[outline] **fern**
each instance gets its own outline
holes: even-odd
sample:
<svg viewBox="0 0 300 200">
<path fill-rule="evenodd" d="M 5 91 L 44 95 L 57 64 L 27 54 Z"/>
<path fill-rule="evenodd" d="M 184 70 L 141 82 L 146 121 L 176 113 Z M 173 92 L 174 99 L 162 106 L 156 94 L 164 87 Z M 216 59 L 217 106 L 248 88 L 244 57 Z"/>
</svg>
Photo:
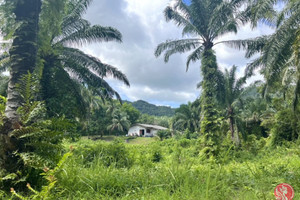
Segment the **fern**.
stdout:
<svg viewBox="0 0 300 200">
<path fill-rule="evenodd" d="M 42 200 L 53 199 L 53 197 L 51 197 L 51 191 L 55 186 L 55 185 L 57 182 L 55 175 L 62 170 L 63 165 L 70 156 L 72 156 L 72 148 L 71 151 L 65 154 L 64 155 L 60 160 L 54 169 L 50 170 L 47 168 L 46 167 L 42 170 L 45 172 L 41 174 L 48 182 L 48 184 L 42 187 L 42 189 L 40 192 L 32 188 L 30 184 L 28 182 L 26 186 L 33 194 L 28 197 L 25 197 L 19 194 L 12 188 L 11 187 L 12 198 L 15 197 L 16 197 L 22 200 Z"/>
<path fill-rule="evenodd" d="M 2 172 L 1 175 L 0 184 L 4 187 L 13 186 L 21 189 L 24 188 L 26 182 L 30 181 L 33 185 L 42 185 L 44 181 L 40 175 L 44 168 L 54 168 L 61 158 L 62 147 L 61 142 L 64 136 L 72 127 L 72 123 L 71 123 L 63 117 L 47 119 L 45 105 L 44 107 L 44 102 L 36 101 L 37 97 L 36 96 L 39 88 L 38 83 L 38 78 L 34 75 L 29 73 L 22 77 L 17 87 L 18 91 L 23 98 L 22 105 L 18 110 L 21 119 L 20 123 L 17 123 L 12 132 L 10 132 L 8 136 L 16 140 L 17 147 L 15 151 L 10 153 L 15 160 L 16 165 L 14 169 L 9 172 Z"/>
<path fill-rule="evenodd" d="M 6 98 L 0 95 L 0 124 L 1 126 L 3 122 L 1 121 L 3 121 L 5 108 L 6 102 Z"/>
<path fill-rule="evenodd" d="M 45 111 L 46 111 L 43 105 L 43 102 L 37 101 L 35 100 L 37 99 L 36 95 L 38 94 L 39 88 L 39 82 L 38 77 L 30 73 L 27 74 L 22 76 L 21 79 L 17 85 L 16 83 L 17 90 L 22 98 L 22 106 L 18 108 L 18 112 L 21 118 L 21 121 L 26 124 L 32 122 L 33 115 L 34 116 L 36 116 L 39 118 L 45 118 Z M 38 114 L 43 116 L 37 116 L 38 115 Z"/>
</svg>

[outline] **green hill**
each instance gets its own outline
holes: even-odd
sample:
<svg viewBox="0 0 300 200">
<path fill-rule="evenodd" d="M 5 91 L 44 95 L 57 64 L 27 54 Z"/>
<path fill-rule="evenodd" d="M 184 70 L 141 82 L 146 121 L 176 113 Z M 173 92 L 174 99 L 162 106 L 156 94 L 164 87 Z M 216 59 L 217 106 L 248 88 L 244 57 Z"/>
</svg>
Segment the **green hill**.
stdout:
<svg viewBox="0 0 300 200">
<path fill-rule="evenodd" d="M 132 104 L 133 106 L 134 107 L 140 111 L 141 113 L 146 114 L 157 116 L 173 116 L 175 113 L 175 109 L 167 106 L 157 106 L 153 104 L 151 104 L 147 102 L 142 100 L 139 100 L 134 102 L 124 101 L 125 102 Z"/>
</svg>

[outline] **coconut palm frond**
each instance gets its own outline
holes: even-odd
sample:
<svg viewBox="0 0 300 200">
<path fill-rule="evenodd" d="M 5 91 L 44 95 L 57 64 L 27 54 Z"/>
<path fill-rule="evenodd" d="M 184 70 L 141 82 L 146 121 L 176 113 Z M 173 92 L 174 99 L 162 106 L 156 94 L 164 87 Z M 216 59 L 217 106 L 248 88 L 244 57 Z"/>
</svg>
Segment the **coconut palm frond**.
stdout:
<svg viewBox="0 0 300 200">
<path fill-rule="evenodd" d="M 192 49 L 194 49 L 200 45 L 201 45 L 201 41 L 198 39 L 181 39 L 183 40 L 179 40 L 167 41 L 158 45 L 155 51 L 155 55 L 156 57 L 160 56 L 163 51 L 166 51 L 164 57 L 165 62 L 168 62 L 170 56 L 175 53 L 183 53 Z"/>
<path fill-rule="evenodd" d="M 71 16 L 67 16 L 69 17 L 64 18 L 62 25 L 62 36 L 60 37 L 64 38 L 72 34 L 73 33 L 81 30 L 91 26 L 90 22 L 84 19 Z"/>
<path fill-rule="evenodd" d="M 174 21 L 177 26 L 192 26 L 192 25 L 186 15 L 178 13 L 173 7 L 169 6 L 164 10 L 164 14 L 167 21 L 172 21 L 170 20 Z"/>
<path fill-rule="evenodd" d="M 111 87 L 107 82 L 86 68 L 71 61 L 67 61 L 65 67 L 68 72 L 80 83 L 84 85 L 86 84 L 87 85 L 95 92 L 100 96 L 105 99 L 110 99 L 114 97 L 115 95 L 120 101 L 120 95 L 113 89 Z"/>
<path fill-rule="evenodd" d="M 218 38 L 218 36 L 225 35 L 223 34 L 234 32 L 232 33 L 237 33 L 238 24 L 236 20 L 234 19 L 230 20 L 229 20 L 220 26 L 213 27 L 216 31 L 212 34 L 211 38 L 216 39 L 214 38 Z"/>
<path fill-rule="evenodd" d="M 73 1 L 69 1 L 67 5 L 67 11 L 66 15 L 69 16 L 78 16 L 78 18 L 82 16 L 86 11 L 89 6 L 92 2 L 94 0 L 75 0 Z"/>
<path fill-rule="evenodd" d="M 11 65 L 11 61 L 9 55 L 7 54 L 1 54 L 0 57 L 0 73 L 7 71 Z"/>
<path fill-rule="evenodd" d="M 259 68 L 262 64 L 262 62 L 261 58 L 258 58 L 256 59 L 247 65 L 245 71 L 245 78 L 248 78 L 254 75 L 254 71 Z"/>
<path fill-rule="evenodd" d="M 191 60 L 193 62 L 197 62 L 195 61 L 200 60 L 201 56 L 202 53 L 204 49 L 203 46 L 201 46 L 197 48 L 193 53 L 188 56 L 186 66 L 186 71 L 188 71 Z"/>
<path fill-rule="evenodd" d="M 63 53 L 66 59 L 71 60 L 88 68 L 93 71 L 100 77 L 104 78 L 105 77 L 111 76 L 116 79 L 122 81 L 125 85 L 130 86 L 129 80 L 127 78 L 125 74 L 124 74 L 116 68 L 110 65 L 102 63 L 99 59 L 93 56 L 88 55 L 81 51 L 77 49 L 65 47 Z"/>
<path fill-rule="evenodd" d="M 219 43 L 223 43 L 228 46 L 234 48 L 241 50 L 246 50 L 246 54 L 245 56 L 246 58 L 250 58 L 251 57 L 257 53 L 261 52 L 265 46 L 270 36 L 261 36 L 256 38 L 243 40 L 233 40 L 223 41 Z"/>
<path fill-rule="evenodd" d="M 238 22 L 240 21 L 239 18 L 235 17 L 234 15 L 236 10 L 241 6 L 241 2 L 239 1 L 223 1 L 222 3 L 218 5 L 214 11 L 214 13 L 209 23 L 209 30 L 210 28 L 212 34 L 210 38 L 215 38 L 219 36 L 227 33 L 232 32 L 236 33 L 237 32 Z"/>
<path fill-rule="evenodd" d="M 256 1 L 252 3 L 248 6 L 248 9 L 251 14 L 250 13 L 249 17 L 252 27 L 256 27 L 258 22 L 261 21 L 269 25 L 273 26 L 276 19 L 276 14 L 277 14 L 274 8 L 274 5 L 280 0 L 266 0 L 262 1 Z"/>
<path fill-rule="evenodd" d="M 65 45 L 81 45 L 88 44 L 94 42 L 101 42 L 106 41 L 104 42 L 112 41 L 116 41 L 121 42 L 122 40 L 122 36 L 120 32 L 118 30 L 111 27 L 104 27 L 96 25 L 94 26 L 85 28 L 75 32 L 63 38 L 56 43 L 59 43 Z"/>
</svg>

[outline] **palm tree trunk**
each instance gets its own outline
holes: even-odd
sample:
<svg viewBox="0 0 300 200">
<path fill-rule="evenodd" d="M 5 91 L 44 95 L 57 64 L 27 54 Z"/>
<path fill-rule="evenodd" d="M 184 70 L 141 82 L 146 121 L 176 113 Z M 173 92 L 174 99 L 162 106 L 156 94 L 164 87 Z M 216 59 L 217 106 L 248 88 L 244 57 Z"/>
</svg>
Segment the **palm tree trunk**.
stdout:
<svg viewBox="0 0 300 200">
<path fill-rule="evenodd" d="M 242 143 L 241 142 L 239 135 L 239 132 L 236 120 L 235 118 L 236 132 L 236 146 L 238 146 Z"/>
<path fill-rule="evenodd" d="M 15 31 L 12 46 L 9 52 L 10 54 L 10 59 L 12 63 L 10 73 L 10 78 L 7 93 L 7 100 L 5 112 L 6 118 L 3 126 L 0 131 L 0 161 L 1 159 L 0 167 L 9 171 L 13 171 L 16 167 L 16 158 L 12 152 L 18 150 L 19 142 L 16 138 L 12 138 L 9 134 L 12 130 L 20 128 L 20 121 L 16 110 L 21 106 L 22 98 L 17 89 L 17 84 L 22 76 L 33 71 L 36 63 L 37 53 L 37 49 L 38 27 L 39 15 L 41 8 L 41 0 L 16 0 L 13 11 L 18 28 Z"/>
<path fill-rule="evenodd" d="M 229 122 L 231 134 L 231 138 L 234 143 L 235 140 L 235 133 L 234 124 L 234 120 L 232 116 L 229 117 Z"/>
<path fill-rule="evenodd" d="M 228 113 L 229 119 L 228 117 L 230 129 L 231 135 L 231 139 L 234 143 L 235 137 L 235 133 L 234 124 L 233 109 L 231 105 L 228 105 L 227 111 Z"/>
<path fill-rule="evenodd" d="M 20 0 L 16 2 L 14 11 L 13 11 L 16 17 L 16 23 L 20 24 L 16 30 L 14 34 L 14 39 L 11 48 L 9 52 L 12 63 L 10 73 L 10 78 L 8 86 L 6 107 L 5 114 L 8 120 L 14 123 L 20 121 L 17 112 L 16 112 L 19 106 L 20 108 L 22 99 L 19 93 L 17 92 L 16 85 L 20 79 L 23 75 L 33 71 L 36 63 L 37 53 L 38 23 L 39 15 L 41 8 L 41 0 L 30 0 L 22 1 Z"/>
<path fill-rule="evenodd" d="M 205 135 L 207 140 L 211 140 L 215 142 L 216 142 L 218 138 L 217 137 L 215 133 L 216 133 L 217 125 L 215 122 L 217 117 L 216 106 L 216 101 L 215 97 L 216 93 L 216 81 L 215 83 L 216 78 L 217 64 L 215 55 L 211 48 L 206 48 L 208 49 L 205 49 L 202 56 L 201 65 L 201 69 L 203 78 L 202 87 L 203 90 L 202 95 L 201 128 L 201 133 Z"/>
<path fill-rule="evenodd" d="M 229 105 L 228 111 L 229 119 L 229 123 L 231 134 L 231 139 L 237 147 L 240 143 L 240 140 L 238 134 L 238 130 L 235 131 L 236 120 L 234 118 L 234 111 L 232 107 L 230 106 Z"/>
</svg>

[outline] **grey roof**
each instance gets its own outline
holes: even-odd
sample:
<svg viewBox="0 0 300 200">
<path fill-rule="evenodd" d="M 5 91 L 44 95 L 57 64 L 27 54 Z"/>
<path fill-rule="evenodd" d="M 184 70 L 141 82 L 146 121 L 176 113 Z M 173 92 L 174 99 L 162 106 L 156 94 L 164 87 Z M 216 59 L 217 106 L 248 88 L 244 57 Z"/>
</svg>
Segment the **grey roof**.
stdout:
<svg viewBox="0 0 300 200">
<path fill-rule="evenodd" d="M 146 124 L 142 124 L 138 123 L 140 124 L 135 124 L 132 126 L 141 126 L 145 128 L 150 128 L 158 130 L 166 130 L 167 128 L 161 126 L 155 125 Z"/>
</svg>

